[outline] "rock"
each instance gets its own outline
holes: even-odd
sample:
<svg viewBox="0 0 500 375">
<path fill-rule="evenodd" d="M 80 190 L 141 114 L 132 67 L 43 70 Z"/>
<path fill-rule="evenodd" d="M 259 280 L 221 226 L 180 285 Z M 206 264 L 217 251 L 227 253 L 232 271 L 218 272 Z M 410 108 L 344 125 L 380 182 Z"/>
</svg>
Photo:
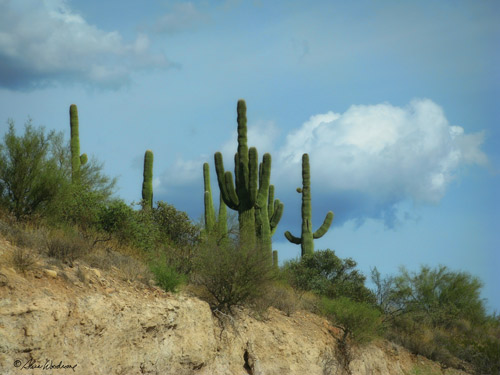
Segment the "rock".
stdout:
<svg viewBox="0 0 500 375">
<path fill-rule="evenodd" d="M 43 271 L 46 276 L 53 278 L 57 278 L 58 275 L 56 271 L 48 269 L 44 269 Z"/>
<path fill-rule="evenodd" d="M 42 365 L 48 360 L 67 366 L 76 366 L 74 371 L 55 371 L 55 373 L 100 374 L 169 374 L 225 375 L 242 374 L 265 375 L 319 375 L 330 369 L 335 374 L 335 332 L 323 318 L 301 311 L 287 316 L 271 307 L 265 321 L 254 319 L 246 309 L 239 309 L 234 317 L 214 316 L 206 302 L 183 294 L 152 293 L 150 288 L 136 284 L 132 285 L 108 273 L 104 275 L 114 288 L 94 284 L 77 286 L 71 283 L 47 283 L 47 279 L 37 279 L 9 273 L 9 288 L 0 288 L 0 367 L 5 374 L 18 374 L 20 370 L 14 367 L 14 360 Z M 352 375 L 397 375 L 412 372 L 418 362 L 405 349 L 380 341 L 354 351 L 354 359 L 351 364 Z M 77 280 L 77 268 L 63 270 Z M 57 278 L 57 272 L 46 269 L 45 275 Z M 89 272 L 101 278 L 101 272 L 91 268 Z M 457 370 L 446 374 L 465 374 Z"/>
</svg>

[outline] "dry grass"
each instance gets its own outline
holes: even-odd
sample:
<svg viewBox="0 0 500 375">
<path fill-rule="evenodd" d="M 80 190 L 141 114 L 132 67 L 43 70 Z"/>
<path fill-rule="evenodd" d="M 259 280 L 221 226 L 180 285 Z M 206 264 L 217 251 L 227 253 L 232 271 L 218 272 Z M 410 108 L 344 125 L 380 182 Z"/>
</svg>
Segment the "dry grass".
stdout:
<svg viewBox="0 0 500 375">
<path fill-rule="evenodd" d="M 18 271 L 25 273 L 30 270 L 33 270 L 37 264 L 39 258 L 37 253 L 31 249 L 20 247 L 16 247 L 12 253 L 11 258 L 11 262 L 13 267 Z"/>
</svg>

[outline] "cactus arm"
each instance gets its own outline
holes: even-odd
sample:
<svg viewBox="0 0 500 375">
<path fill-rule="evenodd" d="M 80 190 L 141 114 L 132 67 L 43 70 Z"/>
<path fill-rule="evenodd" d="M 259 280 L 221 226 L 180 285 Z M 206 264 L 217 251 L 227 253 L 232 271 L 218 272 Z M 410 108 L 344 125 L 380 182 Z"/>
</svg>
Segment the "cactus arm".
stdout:
<svg viewBox="0 0 500 375">
<path fill-rule="evenodd" d="M 239 161 L 238 153 L 235 153 L 234 158 L 234 167 L 235 165 L 234 172 L 234 177 L 235 177 L 234 181 L 239 181 L 240 172 Z M 235 183 L 235 189 L 236 195 L 240 196 L 239 195 L 238 188 L 238 183 Z"/>
<path fill-rule="evenodd" d="M 271 184 L 269 187 L 268 202 L 268 217 L 271 218 L 273 217 L 275 209 L 274 192 L 274 185 Z"/>
<path fill-rule="evenodd" d="M 285 233 L 285 237 L 292 243 L 297 244 L 301 244 L 301 238 L 293 236 L 289 231 L 286 231 Z"/>
<path fill-rule="evenodd" d="M 274 203 L 275 210 L 273 214 L 270 218 L 270 222 L 271 236 L 274 235 L 274 234 L 281 219 L 283 212 L 284 208 L 284 204 L 282 203 L 281 203 L 277 198 Z"/>
<path fill-rule="evenodd" d="M 84 153 L 80 155 L 80 164 L 81 166 L 86 164 L 88 161 L 88 157 L 86 153 Z"/>
<path fill-rule="evenodd" d="M 231 209 L 238 210 L 238 208 L 240 204 L 239 199 L 234 187 L 232 174 L 230 171 L 226 171 L 225 175 L 224 176 L 224 182 L 229 199 L 229 204 L 224 201 Z"/>
<path fill-rule="evenodd" d="M 259 183 L 259 189 L 257 197 L 255 204 L 257 208 L 264 208 L 268 202 L 269 194 L 270 181 L 271 161 L 271 155 L 267 153 L 263 156 L 263 161 L 260 165 L 260 173 L 261 177 Z"/>
<path fill-rule="evenodd" d="M 332 211 L 329 211 L 326 216 L 324 221 L 320 228 L 313 233 L 313 238 L 316 239 L 321 238 L 328 230 L 332 222 L 334 215 Z"/>
<path fill-rule="evenodd" d="M 223 158 L 221 152 L 216 152 L 214 156 L 215 165 L 219 188 L 223 199 L 225 204 L 233 210 L 237 210 L 239 203 L 238 198 L 234 190 L 234 185 L 232 181 L 232 174 L 228 171 L 224 172 Z"/>
</svg>

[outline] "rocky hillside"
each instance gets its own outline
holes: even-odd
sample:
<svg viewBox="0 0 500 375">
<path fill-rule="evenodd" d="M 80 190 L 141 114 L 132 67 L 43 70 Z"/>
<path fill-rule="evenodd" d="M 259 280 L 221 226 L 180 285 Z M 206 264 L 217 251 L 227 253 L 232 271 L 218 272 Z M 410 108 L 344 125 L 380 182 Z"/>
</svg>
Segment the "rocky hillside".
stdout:
<svg viewBox="0 0 500 375">
<path fill-rule="evenodd" d="M 74 263 L 73 267 L 49 266 L 46 260 L 39 260 L 35 268 L 25 273 L 16 272 L 9 261 L 14 248 L 7 242 L 0 239 L 0 374 L 227 374 L 282 375 L 297 374 L 342 374 L 335 356 L 335 335 L 339 333 L 323 319 L 307 312 L 298 312 L 288 316 L 274 309 L 258 319 L 246 310 L 240 310 L 234 318 L 221 314 L 214 316 L 206 303 L 185 293 L 170 294 L 144 284 L 127 281 L 117 276 L 116 270 L 105 271 Z M 350 368 L 353 374 L 466 374 L 457 370 L 441 369 L 437 364 L 412 355 L 402 348 L 387 342 L 379 341 L 362 348 L 356 348 Z"/>
</svg>

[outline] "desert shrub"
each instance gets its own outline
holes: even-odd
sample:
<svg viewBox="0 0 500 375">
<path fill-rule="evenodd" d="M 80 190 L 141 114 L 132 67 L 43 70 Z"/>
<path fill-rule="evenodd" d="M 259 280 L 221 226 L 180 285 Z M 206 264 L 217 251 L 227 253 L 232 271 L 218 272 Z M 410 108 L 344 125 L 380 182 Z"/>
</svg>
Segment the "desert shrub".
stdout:
<svg viewBox="0 0 500 375">
<path fill-rule="evenodd" d="M 365 278 L 356 268 L 356 262 L 350 258 L 342 259 L 336 256 L 334 251 L 328 249 L 314 252 L 313 254 L 307 254 L 299 259 L 290 261 L 285 263 L 283 272 L 290 285 L 299 290 L 308 291 L 312 291 L 320 295 L 335 298 L 344 296 L 356 301 L 363 301 L 374 303 L 375 298 L 372 292 L 364 286 Z"/>
<path fill-rule="evenodd" d="M 479 279 L 464 272 L 454 272 L 443 266 L 432 268 L 423 265 L 418 272 L 411 273 L 403 268 L 398 275 L 390 278 L 390 282 L 384 281 L 384 304 L 382 308 L 386 316 L 388 338 L 403 345 L 413 352 L 440 362 L 447 366 L 465 368 L 472 365 L 476 373 L 493 373 L 499 369 L 500 330 L 494 319 L 486 315 L 484 303 L 480 296 L 481 283 Z"/>
<path fill-rule="evenodd" d="M 301 307 L 301 303 L 297 295 L 293 289 L 289 285 L 282 283 L 274 283 L 270 288 L 266 298 L 270 301 L 270 305 L 283 312 L 288 316 L 289 316 L 299 309 Z"/>
<path fill-rule="evenodd" d="M 288 316 L 291 316 L 293 313 L 301 308 L 301 302 L 295 290 L 286 283 L 275 281 L 276 282 L 269 283 L 264 294 L 254 302 L 254 307 L 260 315 L 264 316 L 269 307 L 273 307 L 281 311 Z"/>
<path fill-rule="evenodd" d="M 227 241 L 220 243 L 215 239 L 207 237 L 197 248 L 194 263 L 192 282 L 197 285 L 202 286 L 207 293 L 207 301 L 213 310 L 218 310 L 230 312 L 232 307 L 237 305 L 250 304 L 263 295 L 269 283 L 274 277 L 273 269 L 268 257 L 259 247 L 251 247 L 237 244 L 237 242 Z"/>
<path fill-rule="evenodd" d="M 34 268 L 37 262 L 38 258 L 38 253 L 30 248 L 18 247 L 12 252 L 12 264 L 16 270 L 25 273 L 25 272 Z"/>
<path fill-rule="evenodd" d="M 172 205 L 159 201 L 156 207 L 152 209 L 153 220 L 160 232 L 161 240 L 165 242 L 170 241 L 177 246 L 194 246 L 198 241 L 200 232 L 200 228 L 192 223 L 188 215 L 184 212 L 178 210 Z"/>
<path fill-rule="evenodd" d="M 3 206 L 8 208 L 18 219 L 26 217 L 44 209 L 58 193 L 60 188 L 64 183 L 64 173 L 58 166 L 55 151 L 62 140 L 62 135 L 53 131 L 46 134 L 43 127 L 37 128 L 33 127 L 30 119 L 25 125 L 25 130 L 22 136 L 16 135 L 13 121 L 9 120 L 9 130 L 4 134 L 3 142 L 0 146 L 0 200 Z"/>
<path fill-rule="evenodd" d="M 185 275 L 181 274 L 175 270 L 175 268 L 168 264 L 164 256 L 150 262 L 150 269 L 153 275 L 155 281 L 158 286 L 167 291 L 175 292 L 180 286 L 186 282 L 187 278 Z"/>
<path fill-rule="evenodd" d="M 66 229 L 66 231 L 60 230 L 56 230 L 49 234 L 46 243 L 47 255 L 67 263 L 72 264 L 72 262 L 86 254 L 89 250 L 89 245 L 76 231 Z"/>
<path fill-rule="evenodd" d="M 364 343 L 369 341 L 380 334 L 381 322 L 381 315 L 379 311 L 368 303 L 354 301 L 346 297 L 340 297 L 336 299 L 331 299 L 324 297 L 321 300 L 321 305 L 320 310 L 324 315 L 344 332 L 344 337 L 352 339 L 358 343 Z"/>
</svg>

